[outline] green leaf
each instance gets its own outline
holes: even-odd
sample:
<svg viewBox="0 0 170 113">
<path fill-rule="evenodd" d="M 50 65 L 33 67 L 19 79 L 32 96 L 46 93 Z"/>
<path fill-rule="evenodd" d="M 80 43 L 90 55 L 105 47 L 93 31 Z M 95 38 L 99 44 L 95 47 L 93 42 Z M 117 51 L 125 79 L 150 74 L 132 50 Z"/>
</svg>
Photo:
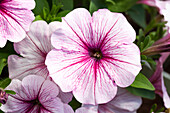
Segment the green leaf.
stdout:
<svg viewBox="0 0 170 113">
<path fill-rule="evenodd" d="M 1 74 L 3 69 L 7 64 L 7 60 L 4 58 L 2 59 L 0 59 L 0 74 Z"/>
<path fill-rule="evenodd" d="M 63 5 L 62 9 L 65 10 L 72 10 L 73 8 L 73 0 L 61 0 L 61 2 Z"/>
<path fill-rule="evenodd" d="M 146 22 L 145 17 L 146 19 L 145 14 L 145 9 L 144 11 L 143 5 L 139 4 L 136 5 L 132 7 L 132 8 L 128 10 L 127 14 L 132 18 L 132 21 L 133 19 L 135 23 L 136 22 L 140 27 L 145 28 L 146 26 Z"/>
<path fill-rule="evenodd" d="M 13 47 L 13 43 L 9 42 L 6 42 L 8 43 L 4 46 L 6 47 L 0 48 L 0 58 L 2 59 L 3 58 L 7 59 L 9 55 L 14 54 L 16 54 L 16 52 L 15 52 Z"/>
<path fill-rule="evenodd" d="M 5 90 L 6 93 L 9 94 L 15 95 L 17 93 L 11 90 Z"/>
<path fill-rule="evenodd" d="M 57 14 L 57 17 L 64 17 L 71 11 L 69 10 L 65 10 L 60 12 Z"/>
<path fill-rule="evenodd" d="M 4 113 L 1 109 L 0 112 L 0 113 Z"/>
<path fill-rule="evenodd" d="M 155 99 L 155 92 L 153 91 L 148 90 L 139 88 L 137 88 L 129 86 L 129 87 L 126 88 L 128 91 L 137 96 L 140 96 L 144 98 L 151 99 Z"/>
<path fill-rule="evenodd" d="M 150 113 L 155 112 L 157 108 L 157 104 L 153 104 L 151 108 Z"/>
<path fill-rule="evenodd" d="M 41 16 L 39 15 L 37 15 L 34 20 L 34 21 L 43 20 Z"/>
<path fill-rule="evenodd" d="M 73 0 L 52 0 L 52 4 L 55 5 L 63 4 L 61 5 L 63 5 L 62 9 L 65 10 L 72 10 L 73 8 Z"/>
<path fill-rule="evenodd" d="M 6 78 L 6 79 L 0 81 L 0 88 L 4 89 L 11 83 L 11 79 L 10 78 Z"/>
<path fill-rule="evenodd" d="M 131 8 L 134 4 L 135 5 L 138 0 L 105 0 L 106 2 L 106 4 L 109 10 L 115 12 L 124 12 Z"/>
<path fill-rule="evenodd" d="M 132 87 L 145 89 L 153 91 L 156 89 L 154 87 L 148 79 L 141 73 L 139 73 L 135 79 L 135 80 L 131 85 Z"/>
<path fill-rule="evenodd" d="M 107 8 L 106 3 L 105 5 L 105 0 L 91 0 L 89 10 L 91 14 L 95 11 L 97 11 L 99 9 L 103 8 Z"/>
<path fill-rule="evenodd" d="M 36 4 L 35 8 L 33 10 L 34 14 L 37 15 L 41 15 L 42 18 L 43 16 L 43 9 L 46 8 L 48 10 L 50 10 L 49 5 L 47 1 L 48 0 L 35 0 Z"/>
</svg>

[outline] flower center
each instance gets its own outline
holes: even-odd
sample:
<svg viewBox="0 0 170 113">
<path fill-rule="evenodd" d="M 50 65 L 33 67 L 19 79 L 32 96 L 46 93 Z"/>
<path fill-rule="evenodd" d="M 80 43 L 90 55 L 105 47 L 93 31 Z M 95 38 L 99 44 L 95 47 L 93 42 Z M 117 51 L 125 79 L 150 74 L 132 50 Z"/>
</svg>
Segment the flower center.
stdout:
<svg viewBox="0 0 170 113">
<path fill-rule="evenodd" d="M 32 104 L 41 106 L 41 104 L 38 99 L 33 100 L 31 102 Z"/>
<path fill-rule="evenodd" d="M 102 58 L 102 52 L 99 50 L 91 50 L 89 53 L 91 57 L 92 57 L 98 60 Z"/>
</svg>

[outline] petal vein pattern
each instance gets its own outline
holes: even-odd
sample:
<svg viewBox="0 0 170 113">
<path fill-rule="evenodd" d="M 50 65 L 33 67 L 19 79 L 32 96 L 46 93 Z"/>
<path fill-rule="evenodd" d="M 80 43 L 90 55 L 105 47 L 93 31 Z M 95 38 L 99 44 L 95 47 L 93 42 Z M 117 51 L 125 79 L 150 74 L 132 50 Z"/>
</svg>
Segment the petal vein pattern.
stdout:
<svg viewBox="0 0 170 113">
<path fill-rule="evenodd" d="M 135 39 L 136 35 L 134 30 L 123 15 L 118 13 L 111 13 L 109 10 L 105 9 L 98 10 L 97 12 L 94 12 L 92 18 L 89 13 L 86 9 L 80 8 L 74 10 L 67 15 L 62 20 L 62 28 L 55 31 L 52 35 L 51 41 L 55 49 L 51 50 L 48 54 L 45 62 L 52 78 L 61 88 L 65 92 L 73 91 L 75 98 L 79 101 L 86 104 L 94 104 L 105 103 L 111 100 L 116 95 L 117 91 L 117 85 L 121 87 L 126 87 L 130 85 L 134 80 L 136 76 L 139 72 L 141 68 L 140 61 L 140 52 L 136 45 L 132 43 Z"/>
<path fill-rule="evenodd" d="M 4 47 L 7 41 L 8 40 L 12 42 L 18 42 L 25 38 L 26 34 L 26 30 L 27 32 L 31 23 L 34 19 L 35 18 L 33 13 L 30 11 L 35 7 L 35 3 L 34 0 L 30 0 L 28 1 L 24 0 L 20 1 L 16 0 L 2 0 L 0 3 L 0 37 L 0 47 Z"/>
</svg>

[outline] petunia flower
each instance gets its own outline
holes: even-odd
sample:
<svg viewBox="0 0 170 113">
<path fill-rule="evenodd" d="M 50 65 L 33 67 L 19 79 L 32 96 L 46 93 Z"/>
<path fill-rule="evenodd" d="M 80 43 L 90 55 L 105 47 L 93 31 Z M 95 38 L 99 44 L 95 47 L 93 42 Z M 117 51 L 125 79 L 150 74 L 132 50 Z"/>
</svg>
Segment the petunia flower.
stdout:
<svg viewBox="0 0 170 113">
<path fill-rule="evenodd" d="M 163 53 L 162 55 L 157 62 L 157 65 L 156 70 L 149 80 L 150 80 L 153 85 L 154 85 L 155 89 L 155 93 L 159 95 L 163 98 L 164 104 L 164 105 L 166 108 L 170 108 L 170 98 L 167 92 L 166 88 L 164 84 L 163 73 L 163 63 L 165 60 L 170 54 L 170 53 Z"/>
<path fill-rule="evenodd" d="M 4 47 L 7 41 L 8 40 L 12 42 L 18 42 L 25 38 L 26 34 L 26 30 L 27 32 L 31 23 L 34 19 L 35 18 L 33 12 L 32 14 L 31 9 L 34 9 L 35 5 L 35 1 L 33 0 L 1 0 L 0 3 L 0 47 Z"/>
<path fill-rule="evenodd" d="M 119 88 L 118 91 L 118 92 L 114 99 L 113 99 L 109 102 L 105 104 L 100 104 L 95 106 L 93 105 L 84 105 L 81 107 L 77 109 L 75 113 L 136 113 L 137 109 L 141 106 L 142 102 L 142 101 L 141 97 L 140 97 L 133 95 L 124 89 Z"/>
<path fill-rule="evenodd" d="M 5 112 L 16 113 L 73 113 L 73 111 L 71 107 L 67 104 L 64 104 L 61 100 L 61 99 L 57 97 L 59 93 L 59 89 L 57 85 L 51 81 L 49 80 L 45 80 L 43 77 L 35 75 L 30 75 L 26 77 L 21 81 L 17 79 L 13 79 L 9 86 L 6 89 L 15 91 L 17 93 L 14 95 L 9 95 L 7 102 L 5 105 L 2 105 L 1 110 Z"/>
<path fill-rule="evenodd" d="M 62 28 L 55 31 L 52 35 L 52 44 L 55 48 L 48 53 L 47 57 L 45 62 L 52 78 L 60 87 L 63 92 L 73 91 L 73 94 L 78 101 L 85 104 L 97 104 L 106 103 L 112 99 L 113 99 L 117 92 L 117 86 L 126 87 L 130 85 L 134 80 L 137 75 L 141 69 L 140 58 L 140 52 L 137 46 L 133 42 L 136 37 L 135 31 L 122 14 L 118 13 L 113 13 L 106 9 L 101 9 L 93 13 L 92 17 L 86 9 L 82 8 L 79 8 L 72 11 L 63 18 L 62 19 Z"/>
<path fill-rule="evenodd" d="M 53 22 L 48 25 L 45 21 L 36 21 L 31 24 L 29 32 L 27 34 L 26 38 L 21 41 L 17 43 L 14 43 L 14 48 L 16 52 L 22 56 L 23 57 L 20 57 L 16 55 L 10 55 L 8 58 L 8 64 L 9 74 L 9 78 L 13 79 L 16 78 L 21 80 L 22 79 L 26 76 L 30 74 L 34 74 L 42 76 L 46 79 L 50 78 L 49 77 L 49 73 L 45 64 L 45 61 L 47 53 L 52 49 L 51 40 L 50 38 L 53 31 L 57 29 L 60 25 L 60 22 Z"/>
<path fill-rule="evenodd" d="M 49 77 L 49 73 L 45 64 L 45 61 L 47 53 L 53 48 L 51 44 L 51 39 L 50 39 L 52 32 L 60 27 L 61 23 L 59 22 L 53 22 L 48 25 L 45 21 L 36 21 L 31 24 L 29 32 L 27 32 L 27 37 L 21 41 L 17 43 L 14 43 L 14 48 L 17 53 L 21 55 L 21 57 L 20 57 L 16 55 L 10 55 L 8 58 L 8 62 L 9 78 L 13 79 L 16 78 L 21 80 L 26 76 L 30 74 L 35 74 L 41 76 L 42 76 L 46 79 L 52 80 L 51 79 L 51 77 Z M 61 90 L 59 95 L 62 100 L 66 103 L 70 102 L 72 98 L 72 94 L 70 93 L 63 93 Z"/>
</svg>

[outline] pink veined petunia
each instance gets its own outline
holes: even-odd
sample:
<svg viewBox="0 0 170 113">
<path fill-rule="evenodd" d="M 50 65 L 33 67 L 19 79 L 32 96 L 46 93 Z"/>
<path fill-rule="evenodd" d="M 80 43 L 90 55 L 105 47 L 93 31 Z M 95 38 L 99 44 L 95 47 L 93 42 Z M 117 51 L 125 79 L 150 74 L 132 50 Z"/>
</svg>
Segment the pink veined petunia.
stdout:
<svg viewBox="0 0 170 113">
<path fill-rule="evenodd" d="M 5 112 L 16 113 L 73 113 L 73 111 L 71 107 L 67 104 L 64 104 L 61 100 L 61 99 L 57 97 L 59 93 L 59 89 L 57 85 L 51 81 L 49 80 L 45 80 L 43 77 L 35 75 L 30 75 L 26 77 L 21 81 L 17 79 L 13 79 L 9 86 L 5 89 L 8 90 L 12 90 L 16 92 L 16 94 L 14 95 L 9 95 L 8 98 L 7 103 L 4 105 L 2 105 L 1 110 Z"/>
<path fill-rule="evenodd" d="M 113 13 L 106 9 L 101 9 L 93 13 L 92 17 L 87 10 L 82 8 L 78 8 L 66 15 L 66 17 L 62 18 L 62 28 L 55 31 L 52 35 L 52 45 L 56 48 L 51 51 L 48 54 L 45 62 L 52 78 L 60 87 L 62 91 L 66 92 L 73 91 L 73 94 L 78 101 L 85 104 L 98 104 L 105 103 L 113 99 L 117 92 L 117 86 L 126 87 L 130 85 L 134 80 L 137 75 L 141 69 L 140 58 L 140 52 L 137 46 L 132 42 L 137 38 L 134 30 L 123 15 L 119 13 Z"/>
<path fill-rule="evenodd" d="M 109 102 L 105 104 L 100 104 L 95 106 L 93 105 L 82 105 L 82 107 L 78 108 L 75 113 L 136 113 L 137 109 L 141 106 L 142 102 L 142 101 L 141 97 L 140 97 L 133 95 L 124 89 L 119 88 L 118 91 L 118 92 L 114 99 L 113 99 Z"/>
<path fill-rule="evenodd" d="M 45 21 L 36 21 L 31 24 L 29 32 L 27 32 L 27 37 L 21 41 L 17 43 L 14 43 L 14 48 L 16 52 L 22 56 L 23 57 L 20 57 L 16 55 L 10 55 L 8 58 L 8 62 L 9 78 L 13 79 L 16 78 L 22 80 L 24 77 L 29 75 L 30 74 L 35 74 L 41 76 L 42 76 L 46 79 L 52 79 L 49 77 L 49 73 L 45 64 L 45 61 L 47 53 L 53 48 L 51 44 L 51 40 L 50 38 L 53 31 L 57 29 L 61 26 L 61 23 L 59 22 L 53 22 L 48 25 Z M 63 93 L 61 90 L 60 93 L 60 98 L 66 103 L 70 102 L 72 98 L 72 94 L 70 93 Z"/>
<path fill-rule="evenodd" d="M 9 78 L 13 79 L 16 78 L 21 80 L 21 79 L 30 74 L 34 74 L 42 76 L 46 79 L 50 78 L 49 77 L 49 73 L 45 64 L 45 61 L 47 53 L 52 49 L 51 41 L 50 37 L 51 37 L 52 32 L 60 27 L 60 22 L 53 22 L 48 25 L 45 21 L 36 21 L 31 24 L 29 32 L 27 32 L 27 34 L 26 38 L 21 41 L 17 43 L 14 43 L 14 48 L 16 52 L 22 56 L 23 57 L 20 57 L 16 55 L 10 55 L 8 58 L 8 64 L 9 74 Z"/>
<path fill-rule="evenodd" d="M 4 47 L 7 41 L 8 40 L 12 42 L 18 42 L 25 38 L 26 34 L 26 30 L 27 32 L 31 23 L 34 19 L 35 18 L 33 12 L 32 14 L 31 9 L 34 9 L 35 5 L 35 1 L 33 0 L 0 0 L 0 47 Z"/>
<path fill-rule="evenodd" d="M 163 98 L 164 104 L 164 105 L 166 108 L 170 108 L 170 98 L 167 92 L 166 88 L 164 84 L 163 73 L 163 63 L 165 60 L 170 54 L 170 53 L 163 53 L 161 57 L 160 57 L 158 62 L 157 60 L 157 65 L 156 70 L 149 80 L 150 80 L 153 85 L 154 85 L 155 89 L 155 93 L 159 95 Z"/>
</svg>

